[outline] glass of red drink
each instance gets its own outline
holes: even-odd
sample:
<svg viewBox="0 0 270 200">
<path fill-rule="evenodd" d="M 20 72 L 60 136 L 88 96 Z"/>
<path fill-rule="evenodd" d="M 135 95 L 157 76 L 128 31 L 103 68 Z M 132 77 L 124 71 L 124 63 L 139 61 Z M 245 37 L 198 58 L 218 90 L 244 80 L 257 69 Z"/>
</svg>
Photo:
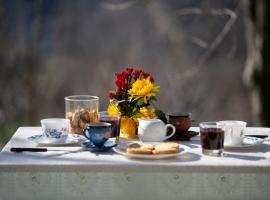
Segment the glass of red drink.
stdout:
<svg viewBox="0 0 270 200">
<path fill-rule="evenodd" d="M 110 115 L 107 111 L 103 111 L 98 113 L 98 120 L 101 122 L 110 123 L 111 125 L 111 137 L 116 139 L 117 143 L 119 141 L 120 131 L 120 123 L 121 113 L 113 113 L 115 114 L 110 113 Z"/>
<path fill-rule="evenodd" d="M 216 122 L 204 122 L 200 123 L 200 137 L 202 148 L 202 150 L 203 154 L 213 156 L 221 156 L 223 155 L 224 145 L 224 131 L 223 126 L 219 124 Z"/>
</svg>

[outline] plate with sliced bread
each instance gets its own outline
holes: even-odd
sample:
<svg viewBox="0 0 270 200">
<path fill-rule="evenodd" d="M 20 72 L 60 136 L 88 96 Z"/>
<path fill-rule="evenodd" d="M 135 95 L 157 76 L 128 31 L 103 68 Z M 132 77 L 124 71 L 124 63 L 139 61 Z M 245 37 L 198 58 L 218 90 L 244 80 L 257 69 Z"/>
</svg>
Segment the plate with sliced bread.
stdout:
<svg viewBox="0 0 270 200">
<path fill-rule="evenodd" d="M 142 159 L 164 159 L 176 157 L 184 154 L 187 153 L 190 148 L 188 146 L 180 144 L 173 142 L 150 143 L 135 142 L 131 142 L 131 143 L 119 145 L 118 146 L 113 148 L 115 152 L 120 154 L 129 158 Z"/>
</svg>

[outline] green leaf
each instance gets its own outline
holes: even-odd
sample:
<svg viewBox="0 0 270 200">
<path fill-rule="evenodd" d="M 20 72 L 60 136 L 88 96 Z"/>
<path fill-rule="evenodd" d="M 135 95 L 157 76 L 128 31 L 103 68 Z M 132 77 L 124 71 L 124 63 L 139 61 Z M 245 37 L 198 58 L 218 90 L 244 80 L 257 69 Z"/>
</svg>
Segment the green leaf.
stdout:
<svg viewBox="0 0 270 200">
<path fill-rule="evenodd" d="M 134 107 L 132 111 L 132 116 L 136 115 L 139 111 L 137 107 Z"/>
<path fill-rule="evenodd" d="M 157 101 L 157 98 L 153 96 L 149 98 L 149 101 Z"/>
<path fill-rule="evenodd" d="M 141 99 L 137 100 L 137 105 L 140 106 L 144 104 L 144 99 L 143 98 L 139 98 Z"/>
<path fill-rule="evenodd" d="M 166 116 L 164 112 L 160 110 L 155 110 L 155 114 L 157 117 L 157 118 L 161 120 L 166 124 L 168 123 Z"/>
<path fill-rule="evenodd" d="M 133 113 L 136 112 L 137 112 L 137 108 L 135 106 L 132 111 Z"/>
</svg>

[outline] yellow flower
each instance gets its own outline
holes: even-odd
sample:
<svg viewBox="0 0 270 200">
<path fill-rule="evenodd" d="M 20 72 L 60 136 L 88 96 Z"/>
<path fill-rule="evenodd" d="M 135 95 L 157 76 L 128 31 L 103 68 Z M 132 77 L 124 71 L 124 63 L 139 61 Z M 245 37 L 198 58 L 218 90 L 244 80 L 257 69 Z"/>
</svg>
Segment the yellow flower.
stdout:
<svg viewBox="0 0 270 200">
<path fill-rule="evenodd" d="M 108 112 L 110 116 L 113 116 L 118 115 L 118 114 L 120 111 L 116 104 L 112 103 L 110 103 L 107 109 Z"/>
<path fill-rule="evenodd" d="M 144 103 L 147 103 L 147 97 L 151 97 L 156 95 L 157 94 L 159 90 L 159 86 L 154 85 L 150 80 L 150 77 L 149 77 L 145 79 L 138 79 L 133 83 L 131 88 L 128 92 L 132 99 L 136 100 L 142 98 L 144 99 Z"/>
<path fill-rule="evenodd" d="M 124 137 L 130 138 L 134 138 L 136 137 L 137 125 L 134 119 L 132 118 L 127 117 L 123 116 L 125 117 L 121 117 L 121 121 L 120 126 L 121 131 Z"/>
<path fill-rule="evenodd" d="M 151 110 L 146 108 L 147 107 L 143 107 L 139 109 L 141 110 L 140 111 L 136 116 L 137 120 L 139 118 L 149 119 L 153 119 L 157 118 L 155 114 L 155 109 L 152 108 Z"/>
</svg>

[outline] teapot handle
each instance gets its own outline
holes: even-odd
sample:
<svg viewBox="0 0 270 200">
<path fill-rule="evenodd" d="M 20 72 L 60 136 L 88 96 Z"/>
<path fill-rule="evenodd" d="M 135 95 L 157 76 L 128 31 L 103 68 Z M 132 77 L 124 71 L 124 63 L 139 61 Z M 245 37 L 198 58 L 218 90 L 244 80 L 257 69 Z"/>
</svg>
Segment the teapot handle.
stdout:
<svg viewBox="0 0 270 200">
<path fill-rule="evenodd" d="M 166 140 L 173 136 L 174 135 L 176 130 L 174 126 L 171 124 L 167 124 L 165 125 L 166 131 L 169 127 L 172 128 L 172 133 L 168 136 L 167 136 L 163 139 Z"/>
</svg>

